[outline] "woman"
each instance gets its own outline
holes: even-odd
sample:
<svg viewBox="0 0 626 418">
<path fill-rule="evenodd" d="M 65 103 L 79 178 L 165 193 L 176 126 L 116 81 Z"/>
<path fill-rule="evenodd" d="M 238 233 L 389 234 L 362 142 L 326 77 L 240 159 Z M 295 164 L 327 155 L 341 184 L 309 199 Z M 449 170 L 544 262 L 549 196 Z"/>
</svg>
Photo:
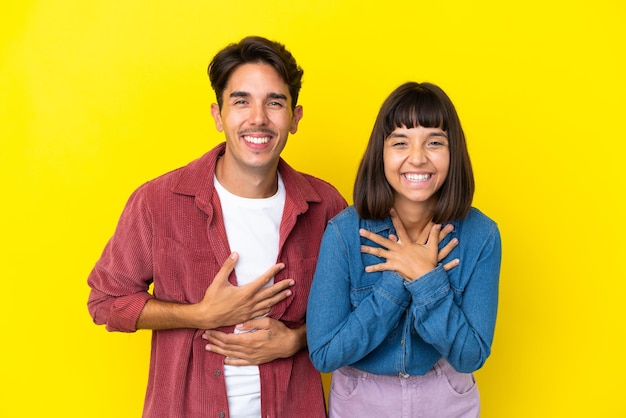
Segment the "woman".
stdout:
<svg viewBox="0 0 626 418">
<path fill-rule="evenodd" d="M 329 404 L 330 417 L 478 417 L 480 408 L 478 390 L 472 373 L 482 366 L 490 353 L 496 318 L 501 251 L 500 235 L 496 224 L 471 205 L 474 189 L 474 179 L 463 131 L 454 106 L 443 90 L 433 84 L 409 82 L 400 86 L 385 100 L 378 115 L 356 178 L 354 189 L 354 204 L 331 220 L 324 235 L 307 309 L 307 334 L 311 360 L 321 372 L 333 372 Z"/>
</svg>

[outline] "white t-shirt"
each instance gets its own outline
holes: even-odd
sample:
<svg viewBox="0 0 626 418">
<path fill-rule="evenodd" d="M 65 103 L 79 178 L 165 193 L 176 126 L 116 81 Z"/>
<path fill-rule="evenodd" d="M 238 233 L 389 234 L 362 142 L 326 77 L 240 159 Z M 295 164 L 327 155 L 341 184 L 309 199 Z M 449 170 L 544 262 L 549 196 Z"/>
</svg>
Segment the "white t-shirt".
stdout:
<svg viewBox="0 0 626 418">
<path fill-rule="evenodd" d="M 247 284 L 258 277 L 277 262 L 279 239 L 279 230 L 284 207 L 286 194 L 282 179 L 279 173 L 278 178 L 278 189 L 276 194 L 268 198 L 253 199 L 240 197 L 228 192 L 214 177 L 214 184 L 221 202 L 224 223 L 230 250 L 239 253 L 239 258 L 235 268 L 238 286 Z M 235 366 L 225 365 L 224 373 L 231 418 L 257 418 L 261 417 L 260 400 L 260 379 L 258 366 Z"/>
</svg>

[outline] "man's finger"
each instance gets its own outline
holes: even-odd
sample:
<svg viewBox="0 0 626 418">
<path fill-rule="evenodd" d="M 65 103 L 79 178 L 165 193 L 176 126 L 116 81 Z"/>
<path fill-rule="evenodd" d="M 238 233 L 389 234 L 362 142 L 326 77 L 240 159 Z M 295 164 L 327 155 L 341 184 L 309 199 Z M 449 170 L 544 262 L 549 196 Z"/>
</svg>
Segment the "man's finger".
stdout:
<svg viewBox="0 0 626 418">
<path fill-rule="evenodd" d="M 213 283 L 217 282 L 222 284 L 227 282 L 229 277 L 235 266 L 238 260 L 238 253 L 233 252 L 224 262 L 215 277 Z"/>
<path fill-rule="evenodd" d="M 282 263 L 277 263 L 271 267 L 265 272 L 245 286 L 245 287 L 249 287 L 251 291 L 255 292 L 259 290 L 269 283 L 272 278 L 286 266 Z"/>
</svg>

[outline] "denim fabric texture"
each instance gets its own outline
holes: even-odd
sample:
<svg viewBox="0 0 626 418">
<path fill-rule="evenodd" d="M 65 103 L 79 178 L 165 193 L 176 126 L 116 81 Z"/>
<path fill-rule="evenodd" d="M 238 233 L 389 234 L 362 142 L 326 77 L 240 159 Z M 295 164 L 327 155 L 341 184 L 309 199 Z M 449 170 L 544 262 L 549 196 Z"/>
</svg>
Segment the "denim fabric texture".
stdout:
<svg viewBox="0 0 626 418">
<path fill-rule="evenodd" d="M 390 218 L 379 220 L 361 220 L 352 205 L 330 221 L 324 234 L 308 303 L 307 316 L 307 334 L 310 357 L 315 367 L 322 372 L 331 372 L 347 365 L 369 373 L 387 375 L 425 375 L 442 357 L 458 372 L 471 373 L 482 366 L 490 354 L 496 321 L 501 253 L 501 240 L 497 224 L 473 207 L 465 219 L 451 222 L 455 230 L 440 243 L 440 248 L 456 236 L 460 243 L 435 269 L 411 282 L 392 271 L 365 273 L 365 266 L 381 263 L 385 260 L 372 255 L 361 253 L 360 245 L 379 246 L 359 235 L 360 227 L 385 237 L 396 233 Z M 456 258 L 460 258 L 460 264 L 446 273 L 443 267 L 445 263 Z"/>
</svg>

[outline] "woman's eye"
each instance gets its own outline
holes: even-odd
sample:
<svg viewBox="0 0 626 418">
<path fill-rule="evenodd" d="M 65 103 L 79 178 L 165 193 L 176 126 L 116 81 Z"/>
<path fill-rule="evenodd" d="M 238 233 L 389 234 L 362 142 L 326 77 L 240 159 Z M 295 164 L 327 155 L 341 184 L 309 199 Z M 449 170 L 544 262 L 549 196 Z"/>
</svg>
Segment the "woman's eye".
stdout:
<svg viewBox="0 0 626 418">
<path fill-rule="evenodd" d="M 445 147 L 447 144 L 447 142 L 440 140 L 433 140 L 428 143 L 428 145 L 431 147 Z"/>
<path fill-rule="evenodd" d="M 401 147 L 409 145 L 409 139 L 402 131 L 394 130 L 386 137 L 385 141 L 387 144 L 387 146 L 394 147 Z"/>
</svg>

